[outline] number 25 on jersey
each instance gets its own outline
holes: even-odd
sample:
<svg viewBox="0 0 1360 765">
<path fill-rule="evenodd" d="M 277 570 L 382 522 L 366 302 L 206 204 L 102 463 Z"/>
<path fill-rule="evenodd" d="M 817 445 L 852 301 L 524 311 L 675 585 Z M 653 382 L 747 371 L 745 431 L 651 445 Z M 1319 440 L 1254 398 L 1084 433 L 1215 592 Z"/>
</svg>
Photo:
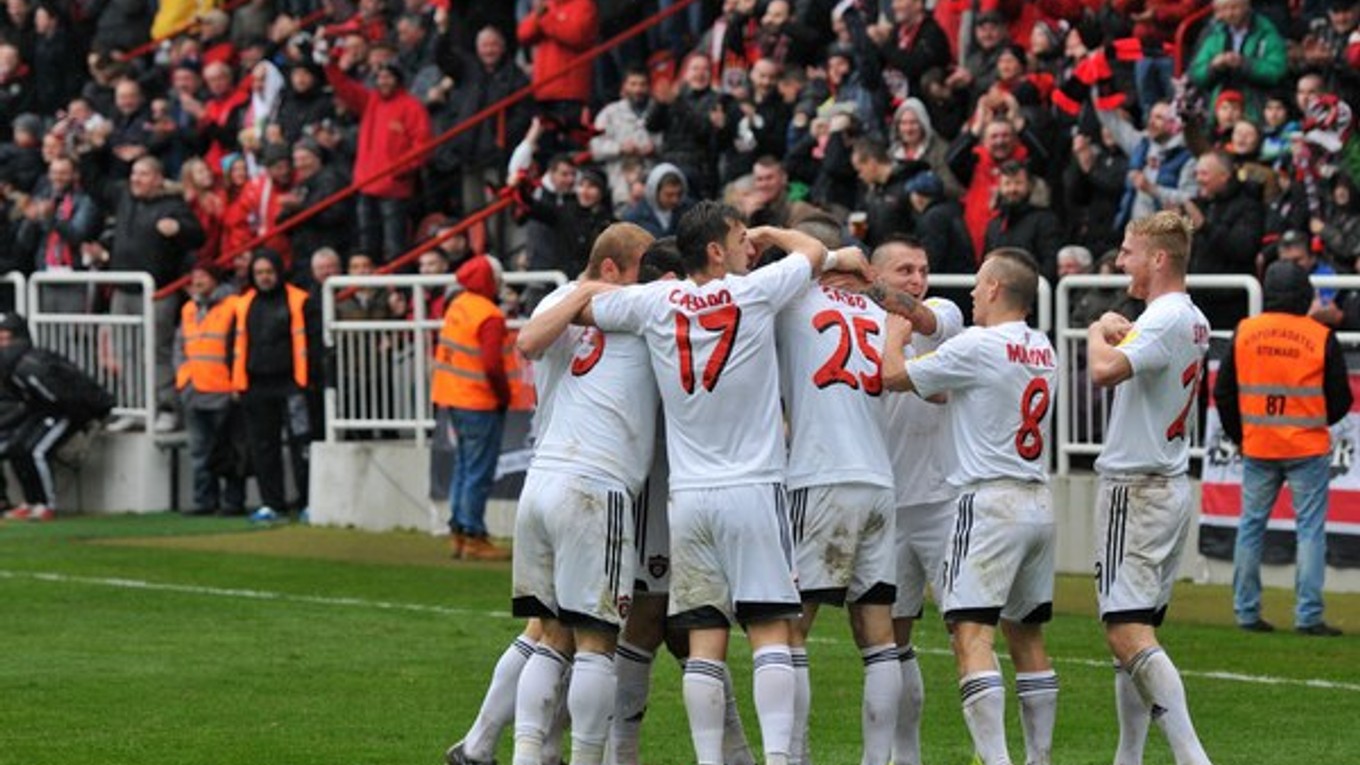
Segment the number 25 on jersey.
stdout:
<svg viewBox="0 0 1360 765">
<path fill-rule="evenodd" d="M 871 319 L 860 316 L 851 317 L 849 323 L 839 311 L 827 309 L 817 313 L 812 320 L 813 327 L 821 334 L 833 329 L 838 332 L 838 345 L 833 353 L 814 375 L 812 381 L 817 388 L 824 389 L 837 384 L 842 384 L 856 390 L 861 389 L 870 396 L 879 396 L 882 390 L 881 359 L 879 352 L 870 342 L 870 336 L 877 336 L 880 332 L 879 324 Z M 869 373 L 861 372 L 856 376 L 846 368 L 855 349 L 873 370 Z"/>
</svg>

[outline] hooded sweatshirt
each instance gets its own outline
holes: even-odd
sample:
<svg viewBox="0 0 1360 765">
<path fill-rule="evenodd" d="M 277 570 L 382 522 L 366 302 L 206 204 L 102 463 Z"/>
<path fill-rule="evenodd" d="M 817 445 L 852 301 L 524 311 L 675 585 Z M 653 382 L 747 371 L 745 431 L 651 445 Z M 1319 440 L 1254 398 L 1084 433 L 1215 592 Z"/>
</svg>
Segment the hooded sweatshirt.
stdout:
<svg viewBox="0 0 1360 765">
<path fill-rule="evenodd" d="M 246 370 L 252 388 L 281 386 L 292 387 L 293 363 L 290 315 L 285 285 L 285 274 L 281 257 L 273 251 L 262 249 L 251 259 L 251 274 L 257 261 L 267 260 L 273 264 L 279 277 L 273 289 L 266 291 L 255 285 L 257 293 L 249 308 L 246 324 L 249 341 L 249 351 L 246 361 Z"/>
<path fill-rule="evenodd" d="M 512 396 L 503 356 L 506 337 L 506 326 L 504 317 L 498 310 L 497 315 L 485 320 L 477 329 L 478 345 L 486 378 L 503 409 L 508 406 Z M 494 304 L 498 302 L 497 273 L 499 268 L 486 254 L 470 258 L 454 273 L 460 285 L 469 293 L 479 295 L 489 300 Z"/>
<path fill-rule="evenodd" d="M 689 192 L 688 182 L 684 174 L 676 165 L 669 163 L 661 163 L 651 170 L 647 179 L 644 200 L 625 213 L 624 220 L 637 224 L 658 238 L 674 234 L 679 217 L 686 211 Z M 669 211 L 661 210 L 658 203 L 658 195 L 661 184 L 669 175 L 679 179 L 682 191 L 680 205 Z"/>
</svg>

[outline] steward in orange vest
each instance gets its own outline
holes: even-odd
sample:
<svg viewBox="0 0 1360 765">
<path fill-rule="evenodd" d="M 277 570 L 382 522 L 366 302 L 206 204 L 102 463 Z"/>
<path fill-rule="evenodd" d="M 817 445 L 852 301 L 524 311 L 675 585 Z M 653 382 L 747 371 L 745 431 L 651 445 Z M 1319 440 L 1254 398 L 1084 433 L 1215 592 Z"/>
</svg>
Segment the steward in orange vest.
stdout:
<svg viewBox="0 0 1360 765">
<path fill-rule="evenodd" d="M 221 285 L 216 271 L 199 265 L 190 272 L 190 300 L 183 306 L 176 352 L 177 371 L 176 384 L 181 396 L 189 442 L 189 453 L 193 475 L 193 507 L 186 513 L 198 515 L 214 513 L 233 515 L 244 515 L 246 462 L 233 441 L 232 421 L 240 426 L 239 416 L 232 417 L 236 408 L 231 373 L 232 337 L 235 332 L 237 297 L 229 285 Z"/>
<path fill-rule="evenodd" d="M 1295 521 L 1296 592 L 1295 631 L 1307 635 L 1334 636 L 1342 633 L 1323 621 L 1327 515 L 1332 457 L 1328 426 L 1343 419 L 1353 405 L 1344 354 L 1332 330 L 1308 316 L 1316 295 L 1306 272 L 1294 262 L 1280 259 L 1267 269 L 1264 281 L 1265 313 L 1240 321 L 1231 348 L 1222 363 L 1214 390 L 1225 433 L 1242 447 L 1242 493 L 1233 554 L 1233 607 L 1239 628 L 1253 632 L 1272 632 L 1275 627 L 1262 618 L 1261 561 L 1268 539 L 1268 522 L 1284 482 L 1289 484 Z"/>
<path fill-rule="evenodd" d="M 434 356 L 431 395 L 436 408 L 436 437 L 456 452 L 449 486 L 451 546 L 453 557 L 480 560 L 506 560 L 510 553 L 490 543 L 485 522 L 485 511 L 499 458 L 506 411 L 514 399 L 505 351 L 508 340 L 505 318 L 496 301 L 499 287 L 498 265 L 490 258 L 481 254 L 466 261 L 455 274 L 463 290 L 449 303 Z"/>
<path fill-rule="evenodd" d="M 183 394 L 229 394 L 233 392 L 231 363 L 232 337 L 236 321 L 236 297 L 228 287 L 224 290 L 219 287 L 216 275 L 202 268 L 197 268 L 191 273 L 190 284 L 191 299 L 181 309 L 180 341 L 176 348 L 177 356 L 176 388 Z"/>
<path fill-rule="evenodd" d="M 1257 459 L 1273 460 L 1311 457 L 1331 453 L 1329 426 L 1343 419 L 1353 403 L 1343 351 L 1332 330 L 1308 316 L 1314 293 L 1306 273 L 1296 265 L 1281 261 L 1271 265 L 1265 286 L 1265 312 L 1239 322 L 1231 349 L 1221 364 L 1213 393 L 1225 434 L 1241 447 L 1243 455 Z"/>
<path fill-rule="evenodd" d="M 507 340 L 505 317 L 497 303 L 497 282 L 494 270 L 486 256 L 476 256 L 460 267 L 457 276 L 464 289 L 448 304 L 435 353 L 432 382 L 432 402 L 439 406 L 481 411 L 505 410 L 511 403 L 511 389 L 503 351 Z"/>
</svg>

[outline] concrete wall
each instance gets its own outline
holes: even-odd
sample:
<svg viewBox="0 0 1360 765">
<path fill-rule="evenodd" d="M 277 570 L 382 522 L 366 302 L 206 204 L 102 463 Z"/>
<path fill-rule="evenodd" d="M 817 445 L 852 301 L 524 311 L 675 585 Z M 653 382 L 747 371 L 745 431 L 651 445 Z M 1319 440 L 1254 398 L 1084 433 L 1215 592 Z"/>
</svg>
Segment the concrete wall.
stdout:
<svg viewBox="0 0 1360 765">
<path fill-rule="evenodd" d="M 171 508 L 171 452 L 166 448 L 167 440 L 162 438 L 159 446 L 156 436 L 144 433 L 111 433 L 101 432 L 81 444 L 74 442 L 62 449 L 54 468 L 58 508 L 76 508 L 85 513 L 140 513 L 165 511 Z M 179 464 L 179 483 L 180 507 L 186 507 L 193 492 L 187 449 L 181 449 Z M 13 483 L 12 499 L 17 499 L 18 484 Z"/>
</svg>

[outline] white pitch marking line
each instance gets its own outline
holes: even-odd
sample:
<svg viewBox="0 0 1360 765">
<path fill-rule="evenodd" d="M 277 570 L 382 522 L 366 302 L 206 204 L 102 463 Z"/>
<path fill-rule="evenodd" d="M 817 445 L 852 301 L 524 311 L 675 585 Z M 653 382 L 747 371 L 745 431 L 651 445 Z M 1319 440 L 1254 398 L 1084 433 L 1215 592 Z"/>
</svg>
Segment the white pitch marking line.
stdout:
<svg viewBox="0 0 1360 765">
<path fill-rule="evenodd" d="M 456 616 L 473 616 L 485 618 L 516 619 L 508 612 L 455 608 L 432 605 L 353 598 L 300 595 L 260 590 L 163 583 L 123 578 L 77 576 L 55 573 L 0 570 L 0 579 L 27 579 L 47 582 L 81 584 L 139 590 L 317 605 L 365 608 Z M 1233 672 L 1192 670 L 1180 668 L 1181 676 L 1264 685 L 1285 685 L 1330 690 L 1360 692 L 1360 684 L 1318 679 L 1304 679 L 1257 675 Z M 1055 663 L 1110 670 L 1112 665 L 1109 660 L 1053 657 Z M 932 655 L 953 656 L 950 650 L 917 646 L 918 652 Z M 813 637 L 810 642 L 837 643 L 834 639 Z"/>
</svg>

